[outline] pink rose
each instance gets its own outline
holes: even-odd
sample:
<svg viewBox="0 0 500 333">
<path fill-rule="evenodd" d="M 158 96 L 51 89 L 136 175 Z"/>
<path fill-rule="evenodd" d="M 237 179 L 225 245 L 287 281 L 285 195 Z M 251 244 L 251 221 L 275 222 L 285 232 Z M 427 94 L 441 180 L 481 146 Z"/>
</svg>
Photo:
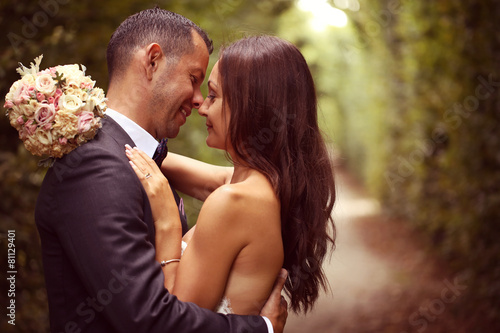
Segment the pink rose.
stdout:
<svg viewBox="0 0 500 333">
<path fill-rule="evenodd" d="M 40 126 L 44 126 L 47 124 L 51 124 L 54 118 L 56 113 L 54 105 L 44 102 L 39 104 L 37 109 L 36 109 L 34 117 L 36 121 Z"/>
<path fill-rule="evenodd" d="M 18 124 L 22 125 L 24 124 L 24 120 L 23 116 L 19 116 L 16 121 L 17 121 Z"/>
<path fill-rule="evenodd" d="M 55 109 L 58 110 L 59 110 L 59 102 L 60 96 L 56 96 L 58 97 L 55 97 L 55 99 L 51 97 L 51 99 L 54 101 L 50 104 L 53 104 Z"/>
<path fill-rule="evenodd" d="M 56 71 L 58 70 L 54 67 L 49 67 L 51 68 L 48 68 L 44 70 L 39 72 L 38 75 L 39 76 L 43 74 L 49 74 L 53 76 L 54 78 L 56 75 Z"/>
<path fill-rule="evenodd" d="M 49 97 L 48 100 L 49 105 L 50 104 L 54 104 L 55 100 L 55 98 L 53 97 Z"/>
<path fill-rule="evenodd" d="M 81 133 L 89 131 L 91 127 L 94 117 L 93 113 L 91 112 L 83 112 L 79 115 L 78 124 L 78 129 L 79 133 Z"/>
<path fill-rule="evenodd" d="M 15 105 L 12 103 L 13 102 L 9 100 L 5 102 L 4 107 L 5 108 L 9 109 L 13 107 Z"/>
<path fill-rule="evenodd" d="M 68 141 L 67 138 L 63 137 L 61 138 L 59 138 L 59 143 L 62 145 L 66 145 Z"/>
<path fill-rule="evenodd" d="M 16 106 L 25 102 L 29 101 L 30 97 L 29 92 L 29 86 L 25 84 L 21 84 L 18 88 L 13 94 L 13 102 Z"/>
<path fill-rule="evenodd" d="M 36 97 L 39 102 L 43 102 L 45 99 L 45 95 L 42 93 L 38 93 L 37 92 Z"/>
<path fill-rule="evenodd" d="M 33 135 L 35 133 L 37 126 L 34 122 L 35 121 L 31 119 L 27 121 L 24 126 L 27 135 Z"/>
<path fill-rule="evenodd" d="M 31 95 L 29 96 L 34 98 L 36 97 L 35 88 L 36 87 L 30 86 L 28 88 L 28 95 Z"/>
<path fill-rule="evenodd" d="M 56 90 L 54 94 L 51 98 L 49 98 L 49 102 L 50 104 L 54 104 L 55 109 L 58 110 L 59 110 L 59 99 L 62 95 L 63 93 L 61 89 L 56 89 Z M 52 101 L 51 100 L 51 99 L 52 97 Z"/>
</svg>

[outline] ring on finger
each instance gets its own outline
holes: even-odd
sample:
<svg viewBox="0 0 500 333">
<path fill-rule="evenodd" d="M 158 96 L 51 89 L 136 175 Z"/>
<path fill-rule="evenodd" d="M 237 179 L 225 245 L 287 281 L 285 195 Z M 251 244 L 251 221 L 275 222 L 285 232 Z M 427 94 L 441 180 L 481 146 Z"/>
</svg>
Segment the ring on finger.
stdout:
<svg viewBox="0 0 500 333">
<path fill-rule="evenodd" d="M 148 172 L 145 176 L 145 179 L 147 179 L 153 176 Z"/>
</svg>

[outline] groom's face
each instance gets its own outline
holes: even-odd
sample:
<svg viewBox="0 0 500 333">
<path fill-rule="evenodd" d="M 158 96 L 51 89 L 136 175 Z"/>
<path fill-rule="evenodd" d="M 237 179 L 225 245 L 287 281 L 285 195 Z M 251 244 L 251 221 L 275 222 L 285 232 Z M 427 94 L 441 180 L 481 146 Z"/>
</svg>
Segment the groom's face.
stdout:
<svg viewBox="0 0 500 333">
<path fill-rule="evenodd" d="M 166 65 L 153 89 L 153 98 L 150 104 L 150 110 L 152 110 L 155 123 L 156 139 L 166 138 L 173 138 L 177 136 L 181 126 L 186 122 L 186 118 L 191 114 L 192 107 L 198 109 L 203 102 L 203 98 L 200 88 L 205 76 L 209 60 L 209 55 L 208 50 L 204 41 L 197 33 L 193 32 L 193 41 L 194 47 L 191 53 L 183 55 L 176 63 Z"/>
</svg>

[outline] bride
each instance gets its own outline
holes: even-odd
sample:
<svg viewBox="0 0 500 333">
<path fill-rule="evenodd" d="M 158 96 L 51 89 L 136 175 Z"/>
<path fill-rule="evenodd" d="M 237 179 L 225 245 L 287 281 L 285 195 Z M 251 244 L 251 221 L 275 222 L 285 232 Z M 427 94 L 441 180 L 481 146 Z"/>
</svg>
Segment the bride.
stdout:
<svg viewBox="0 0 500 333">
<path fill-rule="evenodd" d="M 166 288 L 180 299 L 220 312 L 242 314 L 258 314 L 269 295 L 276 277 L 282 266 L 289 271 L 289 277 L 284 287 L 294 312 L 306 312 L 311 309 L 318 296 L 320 287 L 327 289 L 327 282 L 321 265 L 329 247 L 334 247 L 335 228 L 331 215 L 335 199 L 335 191 L 333 169 L 317 123 L 317 103 L 314 83 L 307 64 L 299 50 L 290 43 L 276 37 L 260 36 L 240 40 L 223 50 L 210 75 L 208 83 L 209 94 L 198 113 L 205 118 L 208 134 L 206 142 L 209 147 L 225 150 L 235 168 L 214 166 L 179 155 L 169 153 L 160 170 L 152 159 L 136 148 L 127 147 L 126 152 L 150 199 L 156 230 L 156 257 L 163 267 Z M 181 258 L 181 229 L 178 210 L 168 183 L 182 192 L 204 201 L 196 225 L 183 238 L 189 243 Z"/>
</svg>

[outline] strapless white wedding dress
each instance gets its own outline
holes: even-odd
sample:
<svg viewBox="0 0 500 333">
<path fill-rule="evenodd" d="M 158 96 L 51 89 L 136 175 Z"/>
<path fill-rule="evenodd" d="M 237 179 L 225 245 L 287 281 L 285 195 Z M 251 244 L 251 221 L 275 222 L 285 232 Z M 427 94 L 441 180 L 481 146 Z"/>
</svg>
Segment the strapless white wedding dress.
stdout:
<svg viewBox="0 0 500 333">
<path fill-rule="evenodd" d="M 231 307 L 231 303 L 229 299 L 228 298 L 224 296 L 218 306 L 216 310 L 217 313 L 228 314 L 233 314 L 233 311 Z M 181 257 L 183 253 L 187 246 L 187 243 L 183 241 L 182 240 L 181 247 L 182 247 L 181 252 Z"/>
<path fill-rule="evenodd" d="M 217 313 L 228 314 L 233 314 L 233 309 L 232 311 L 230 300 L 226 297 L 224 296 L 216 310 Z"/>
</svg>

